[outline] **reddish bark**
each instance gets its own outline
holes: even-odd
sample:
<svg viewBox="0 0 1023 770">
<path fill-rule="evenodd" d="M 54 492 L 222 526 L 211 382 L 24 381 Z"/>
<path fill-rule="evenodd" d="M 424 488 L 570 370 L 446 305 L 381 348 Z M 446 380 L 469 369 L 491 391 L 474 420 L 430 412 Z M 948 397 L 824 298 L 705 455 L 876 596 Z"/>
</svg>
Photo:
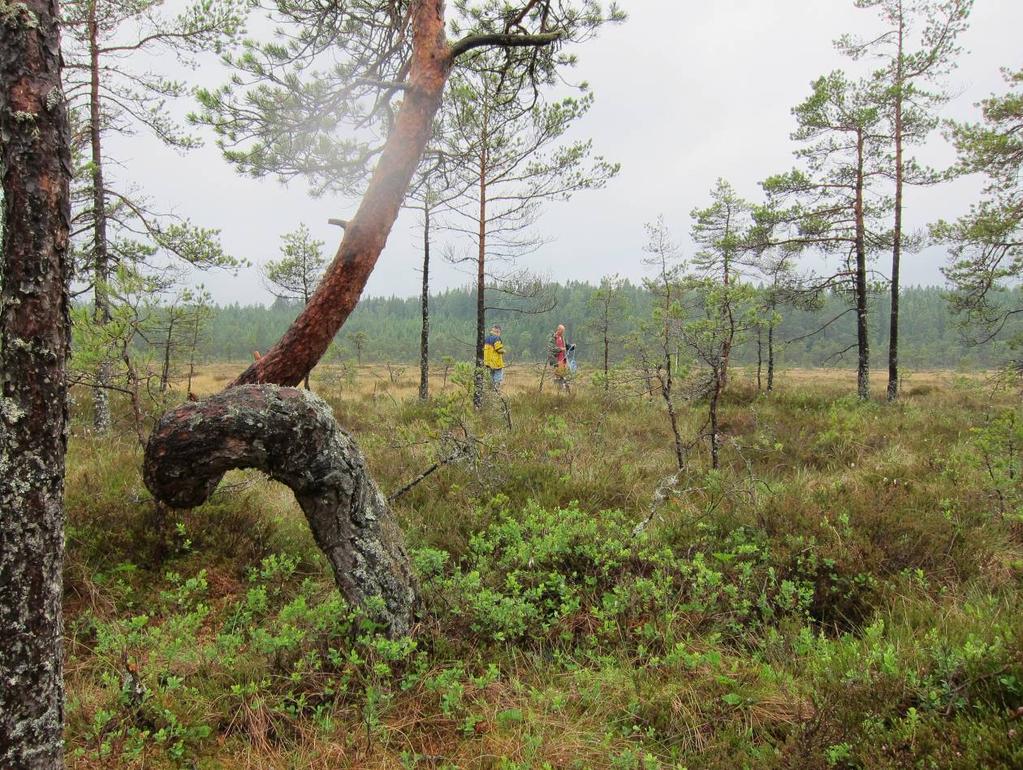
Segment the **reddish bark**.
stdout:
<svg viewBox="0 0 1023 770">
<path fill-rule="evenodd" d="M 443 0 L 423 0 L 413 22 L 413 50 L 408 90 L 369 186 L 355 217 L 348 222 L 338 252 L 308 304 L 279 342 L 235 380 L 232 385 L 263 383 L 297 386 L 316 364 L 355 307 L 382 250 L 407 192 L 409 184 L 431 135 L 434 117 L 440 106 L 444 87 L 452 66 L 452 52 L 445 38 Z"/>
</svg>

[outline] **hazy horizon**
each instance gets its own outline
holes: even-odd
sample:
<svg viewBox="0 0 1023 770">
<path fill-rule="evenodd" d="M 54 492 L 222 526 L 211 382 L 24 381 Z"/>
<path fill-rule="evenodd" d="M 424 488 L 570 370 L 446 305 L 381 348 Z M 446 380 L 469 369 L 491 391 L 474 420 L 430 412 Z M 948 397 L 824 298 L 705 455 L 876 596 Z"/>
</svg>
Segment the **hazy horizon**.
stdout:
<svg viewBox="0 0 1023 770">
<path fill-rule="evenodd" d="M 622 163 L 622 173 L 604 189 L 578 194 L 571 202 L 549 204 L 536 229 L 548 242 L 519 263 L 554 280 L 597 280 L 615 272 L 636 282 L 642 278 L 643 224 L 662 215 L 688 254 L 689 211 L 708 202 L 710 188 L 719 176 L 730 181 L 741 196 L 757 200 L 759 179 L 794 166 L 791 108 L 807 96 L 811 79 L 840 67 L 854 71 L 869 64 L 852 62 L 837 52 L 832 41 L 844 32 L 868 33 L 876 27 L 874 12 L 856 9 L 850 0 L 777 0 L 769 5 L 726 0 L 694 8 L 663 0 L 623 3 L 630 17 L 626 23 L 603 31 L 598 39 L 573 49 L 580 59 L 572 78 L 590 83 L 597 103 L 572 134 L 593 139 L 595 152 Z M 332 257 L 342 233 L 325 220 L 352 214 L 358 201 L 335 198 L 312 198 L 301 181 L 285 187 L 273 180 L 241 177 L 222 159 L 208 132 L 200 131 L 206 146 L 182 156 L 142 136 L 109 142 L 116 178 L 140 186 L 158 206 L 188 217 L 197 225 L 220 228 L 226 250 L 257 265 L 278 256 L 279 237 L 304 222 Z M 962 43 L 965 50 L 949 82 L 956 96 L 944 111 L 945 118 L 977 119 L 975 101 L 1006 88 L 998 68 L 1021 66 L 1015 30 L 1023 28 L 1023 3 L 1006 0 L 978 0 Z M 366 296 L 415 296 L 420 287 L 417 217 L 403 211 L 367 287 Z M 966 178 L 932 188 L 907 190 L 905 216 L 907 231 L 920 230 L 930 221 L 962 215 L 981 189 L 979 179 Z M 271 301 L 255 266 L 234 277 L 220 272 L 198 276 L 219 303 Z M 903 283 L 942 286 L 943 249 L 933 247 L 903 258 Z M 211 88 L 225 82 L 228 72 L 210 56 L 195 73 L 168 61 L 153 63 L 159 71 Z M 464 285 L 469 275 L 436 258 L 430 271 L 435 290 Z M 940 168 L 953 160 L 953 151 L 937 131 L 919 158 Z M 181 116 L 195 106 L 188 98 L 171 106 Z M 438 255 L 452 238 L 437 242 Z M 876 267 L 886 274 L 883 256 Z"/>
</svg>

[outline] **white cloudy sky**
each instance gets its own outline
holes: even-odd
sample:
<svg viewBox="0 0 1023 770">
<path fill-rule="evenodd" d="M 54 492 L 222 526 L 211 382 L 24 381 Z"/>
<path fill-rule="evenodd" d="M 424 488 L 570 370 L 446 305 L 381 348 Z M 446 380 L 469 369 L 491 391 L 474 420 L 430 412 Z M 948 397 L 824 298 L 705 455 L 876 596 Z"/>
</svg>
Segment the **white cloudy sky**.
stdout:
<svg viewBox="0 0 1023 770">
<path fill-rule="evenodd" d="M 622 164 L 622 174 L 605 189 L 578 194 L 571 202 L 549 205 L 537 228 L 550 242 L 523 263 L 558 279 L 595 280 L 614 272 L 636 279 L 642 276 L 643 224 L 662 214 L 684 245 L 692 208 L 706 204 L 708 190 L 719 176 L 727 179 L 746 197 L 757 198 L 759 179 L 792 166 L 791 107 L 806 97 L 810 80 L 835 68 L 853 66 L 835 51 L 831 41 L 845 31 L 870 33 L 872 13 L 855 9 L 851 0 L 623 0 L 630 20 L 577 49 L 580 61 L 574 78 L 589 81 L 598 99 L 577 134 L 593 138 L 596 151 Z M 111 147 L 126 174 L 160 204 L 205 226 L 220 228 L 228 250 L 257 264 L 276 256 L 280 236 L 304 221 L 332 255 L 341 234 L 326 218 L 354 212 L 353 200 L 311 198 L 300 182 L 284 187 L 274 181 L 241 178 L 219 156 L 210 136 L 204 147 L 183 157 L 140 137 Z M 951 82 L 957 96 L 945 111 L 948 118 L 974 118 L 978 99 L 1004 89 L 998 69 L 1023 66 L 1018 33 L 1023 29 L 1022 0 L 976 0 L 970 31 L 962 40 L 966 51 Z M 416 218 L 409 213 L 398 220 L 366 292 L 373 295 L 414 295 L 419 287 Z M 980 187 L 976 178 L 937 188 L 909 191 L 906 204 L 907 227 L 916 227 L 963 212 Z M 256 268 L 236 276 L 216 275 L 201 278 L 219 302 L 268 302 Z M 943 252 L 932 249 L 910 257 L 903 269 L 905 283 L 939 283 Z M 467 277 L 449 265 L 437 265 L 434 272 L 436 288 L 465 285 Z M 216 86 L 227 74 L 212 59 L 191 76 L 203 85 Z M 953 159 L 950 150 L 938 134 L 922 159 L 940 165 Z M 180 76 L 174 61 L 158 65 Z M 183 114 L 192 106 L 184 103 L 174 107 Z"/>
</svg>

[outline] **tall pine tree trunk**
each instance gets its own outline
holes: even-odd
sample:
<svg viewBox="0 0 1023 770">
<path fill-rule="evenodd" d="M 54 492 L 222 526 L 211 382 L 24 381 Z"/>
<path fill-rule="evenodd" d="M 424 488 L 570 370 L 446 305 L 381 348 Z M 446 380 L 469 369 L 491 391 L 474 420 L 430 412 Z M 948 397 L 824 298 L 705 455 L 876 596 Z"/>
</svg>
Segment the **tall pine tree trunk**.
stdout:
<svg viewBox="0 0 1023 770">
<path fill-rule="evenodd" d="M 898 39 L 896 74 L 896 92 L 894 110 L 895 173 L 894 222 L 891 275 L 888 372 L 887 399 L 891 401 L 897 400 L 899 375 L 898 368 L 899 318 L 900 283 L 900 268 L 902 241 L 902 228 L 904 173 L 903 154 L 903 67 L 904 25 L 900 16 Z"/>
<path fill-rule="evenodd" d="M 429 339 L 430 331 L 429 298 L 430 239 L 430 204 L 427 199 L 424 203 L 423 259 L 421 304 L 421 312 L 420 367 L 419 400 L 425 401 L 429 399 Z"/>
<path fill-rule="evenodd" d="M 775 363 L 774 352 L 774 326 L 773 323 L 768 326 L 768 339 L 767 343 L 768 351 L 767 382 L 766 391 L 769 393 L 773 392 L 774 386 Z"/>
<path fill-rule="evenodd" d="M 90 57 L 90 136 L 92 168 L 93 208 L 92 216 L 93 234 L 94 321 L 99 327 L 108 324 L 111 319 L 109 292 L 110 271 L 101 136 L 100 70 L 97 13 L 97 0 L 91 0 L 88 12 L 88 26 Z M 108 387 L 112 378 L 112 362 L 104 358 L 98 365 L 96 374 L 97 384 L 93 391 L 94 426 L 101 434 L 110 430 L 111 422 Z"/>
<path fill-rule="evenodd" d="M 473 403 L 477 409 L 482 407 L 484 391 L 483 353 L 485 333 L 485 266 L 487 223 L 487 179 L 486 175 L 487 165 L 485 143 L 487 135 L 484 131 L 483 149 L 480 156 L 478 244 L 477 267 L 477 297 L 476 320 L 475 365 Z"/>
<path fill-rule="evenodd" d="M 6 770 L 56 770 L 63 766 L 62 576 L 65 516 L 63 498 L 67 416 L 67 363 L 70 332 L 68 291 L 71 163 L 66 105 L 61 89 L 57 1 L 25 0 L 5 8 L 0 56 L 0 167 L 2 174 L 4 236 L 0 256 L 0 508 L 0 744 L 0 766 Z"/>
<path fill-rule="evenodd" d="M 857 133 L 857 161 L 855 199 L 855 298 L 857 322 L 857 351 L 858 355 L 857 374 L 857 389 L 858 397 L 865 400 L 869 398 L 869 342 L 867 318 L 866 242 L 864 214 L 864 133 L 861 128 Z"/>
</svg>

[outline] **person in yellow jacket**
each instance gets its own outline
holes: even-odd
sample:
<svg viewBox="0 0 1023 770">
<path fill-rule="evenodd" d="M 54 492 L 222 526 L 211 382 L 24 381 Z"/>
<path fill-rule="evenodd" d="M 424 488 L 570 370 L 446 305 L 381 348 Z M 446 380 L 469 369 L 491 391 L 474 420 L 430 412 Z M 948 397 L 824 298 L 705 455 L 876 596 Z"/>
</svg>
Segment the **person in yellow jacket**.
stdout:
<svg viewBox="0 0 1023 770">
<path fill-rule="evenodd" d="M 491 329 L 489 335 L 484 339 L 483 358 L 484 366 L 488 369 L 493 388 L 499 391 L 503 382 L 504 374 L 504 358 L 505 348 L 501 338 L 502 328 L 495 324 Z"/>
</svg>

